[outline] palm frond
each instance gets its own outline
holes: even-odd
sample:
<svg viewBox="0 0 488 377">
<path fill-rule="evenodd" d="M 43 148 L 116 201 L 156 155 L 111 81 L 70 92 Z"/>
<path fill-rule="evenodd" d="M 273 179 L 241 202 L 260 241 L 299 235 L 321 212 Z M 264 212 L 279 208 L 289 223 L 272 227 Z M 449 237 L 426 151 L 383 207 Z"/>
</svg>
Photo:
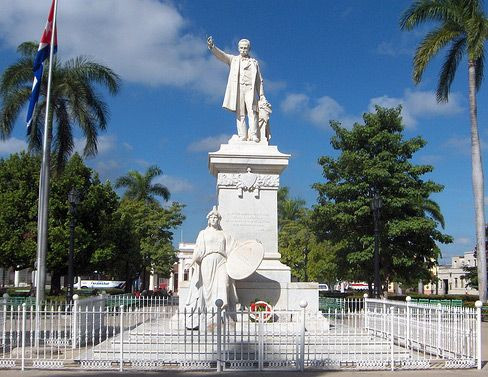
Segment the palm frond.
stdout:
<svg viewBox="0 0 488 377">
<path fill-rule="evenodd" d="M 52 67 L 53 79 L 52 83 L 53 107 L 56 108 L 54 148 L 58 153 L 56 166 L 61 167 L 73 148 L 72 126 L 79 126 L 86 139 L 84 155 L 95 155 L 97 151 L 97 143 L 99 130 L 105 130 L 108 124 L 109 110 L 101 95 L 96 90 L 99 86 L 107 88 L 110 94 L 116 94 L 120 87 L 120 78 L 111 69 L 92 61 L 85 57 L 78 57 L 63 64 L 56 56 Z M 9 136 L 21 108 L 28 101 L 32 85 L 33 75 L 32 70 L 34 58 L 37 52 L 38 44 L 34 42 L 24 42 L 17 47 L 21 58 L 15 63 L 6 69 L 0 78 L 0 138 L 4 139 Z M 34 151 L 40 151 L 45 111 L 45 98 L 47 87 L 47 75 L 45 71 L 41 84 L 39 101 L 34 112 L 31 134 L 29 136 L 29 148 Z"/>
<path fill-rule="evenodd" d="M 23 58 L 18 61 L 7 68 L 3 73 L 0 79 L 0 92 L 2 97 L 4 97 L 10 93 L 14 92 L 28 83 L 32 85 L 33 75 L 32 66 L 33 68 L 33 60 L 28 58 Z"/>
<path fill-rule="evenodd" d="M 424 199 L 423 202 L 422 206 L 424 211 L 425 212 L 434 220 L 438 222 L 441 226 L 443 228 L 445 227 L 445 223 L 444 218 L 441 212 L 440 207 L 437 202 L 434 201 L 430 199 Z"/>
<path fill-rule="evenodd" d="M 448 0 L 420 0 L 414 2 L 402 15 L 400 19 L 400 29 L 411 30 L 423 23 L 430 21 L 440 21 L 442 22 L 448 20 L 459 23 L 462 23 L 462 14 L 460 14 L 458 7 Z"/>
<path fill-rule="evenodd" d="M 147 170 L 145 174 L 145 179 L 149 182 L 155 177 L 160 175 L 162 174 L 162 170 L 158 167 L 155 165 L 151 165 Z"/>
<path fill-rule="evenodd" d="M 85 81 L 94 81 L 106 87 L 112 95 L 116 94 L 120 88 L 120 84 L 121 80 L 119 76 L 109 68 L 95 62 L 89 60 L 88 57 L 80 56 L 66 62 L 65 66 L 73 75 L 77 75 Z"/>
<path fill-rule="evenodd" d="M 25 87 L 15 92 L 11 92 L 5 97 L 3 99 L 0 106 L 0 139 L 3 140 L 7 139 L 11 135 L 14 125 L 19 113 L 24 105 L 28 100 L 30 95 L 31 89 L 27 87 Z"/>
<path fill-rule="evenodd" d="M 70 119 L 65 102 L 61 100 L 52 102 L 56 102 L 56 107 L 54 110 L 57 120 L 57 124 L 55 136 L 53 140 L 53 149 L 56 155 L 56 172 L 59 173 L 63 170 L 69 157 L 73 151 L 74 145 L 72 133 L 72 128 L 70 123 Z"/>
<path fill-rule="evenodd" d="M 160 196 L 166 201 L 168 201 L 170 198 L 170 193 L 169 189 L 165 186 L 161 184 L 158 183 L 153 185 L 150 188 L 150 193 L 156 195 Z"/>
<path fill-rule="evenodd" d="M 416 51 L 413 62 L 414 66 L 413 73 L 413 78 L 415 83 L 419 83 L 421 79 L 426 67 L 430 61 L 437 53 L 441 49 L 461 34 L 461 31 L 452 24 L 445 24 L 433 31 L 428 33 L 422 41 Z"/>
<path fill-rule="evenodd" d="M 44 127 L 45 119 L 45 99 L 40 99 L 34 111 L 31 127 L 31 131 L 29 135 L 27 135 L 28 139 L 28 146 L 29 150 L 35 153 L 41 153 L 42 149 L 42 139 Z"/>
<path fill-rule="evenodd" d="M 475 88 L 477 92 L 481 86 L 482 80 L 483 82 L 484 72 L 484 51 L 478 58 L 475 63 Z"/>
<path fill-rule="evenodd" d="M 17 52 L 23 56 L 29 58 L 33 59 L 37 53 L 38 48 L 39 44 L 37 42 L 33 41 L 28 41 L 21 43 L 17 48 Z"/>
<path fill-rule="evenodd" d="M 467 39 L 467 43 L 469 58 L 475 61 L 479 56 L 483 54 L 484 48 L 484 42 L 486 41 L 487 33 L 485 19 L 483 14 L 475 14 L 474 16 L 466 20 L 465 24 Z"/>
<path fill-rule="evenodd" d="M 97 125 L 101 130 L 105 129 L 108 121 L 109 111 L 108 107 L 95 90 L 91 84 L 91 80 L 86 76 L 90 76 L 85 72 L 86 68 L 78 64 L 77 59 L 75 59 L 67 62 L 61 70 L 64 78 L 64 91 L 66 95 L 71 97 L 75 96 L 78 98 L 78 102 L 85 102 L 95 118 Z"/>
<path fill-rule="evenodd" d="M 454 79 L 459 63 L 463 56 L 466 50 L 466 37 L 463 35 L 453 41 L 450 49 L 447 54 L 440 73 L 436 95 L 438 102 L 447 102 L 449 93 L 451 85 Z"/>
<path fill-rule="evenodd" d="M 117 178 L 117 179 L 114 186 L 116 188 L 128 187 L 134 184 L 134 179 L 132 176 L 128 175 Z"/>
</svg>

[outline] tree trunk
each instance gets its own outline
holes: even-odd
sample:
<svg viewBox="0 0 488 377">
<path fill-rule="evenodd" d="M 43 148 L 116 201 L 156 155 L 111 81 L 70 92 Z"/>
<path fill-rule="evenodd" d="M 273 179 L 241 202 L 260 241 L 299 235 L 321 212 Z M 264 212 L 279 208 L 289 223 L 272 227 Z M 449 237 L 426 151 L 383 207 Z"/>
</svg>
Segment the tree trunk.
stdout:
<svg viewBox="0 0 488 377">
<path fill-rule="evenodd" d="M 479 281 L 479 297 L 482 302 L 486 302 L 487 296 L 487 277 L 485 231 L 484 200 L 484 182 L 478 129 L 477 118 L 476 87 L 475 89 L 475 73 L 476 65 L 474 60 L 470 58 L 468 71 L 469 73 L 469 99 L 470 109 L 472 161 L 472 179 L 475 207 L 476 240 L 477 252 L 478 277 Z"/>
<path fill-rule="evenodd" d="M 57 271 L 51 271 L 51 282 L 50 295 L 59 295 L 61 291 L 61 274 Z"/>
</svg>

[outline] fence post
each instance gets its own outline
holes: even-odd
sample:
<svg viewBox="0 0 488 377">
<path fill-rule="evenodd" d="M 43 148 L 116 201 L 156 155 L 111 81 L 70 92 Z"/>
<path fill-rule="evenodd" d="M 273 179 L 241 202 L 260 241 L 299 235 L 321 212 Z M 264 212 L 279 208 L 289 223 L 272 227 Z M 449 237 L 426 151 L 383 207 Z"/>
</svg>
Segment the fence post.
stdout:
<svg viewBox="0 0 488 377">
<path fill-rule="evenodd" d="M 264 315 L 260 314 L 263 312 L 257 312 L 256 315 L 257 315 L 258 325 L 258 368 L 261 372 L 264 368 Z"/>
<path fill-rule="evenodd" d="M 481 335 L 482 337 L 481 327 L 482 317 L 481 319 L 482 302 L 478 299 L 475 303 L 477 319 L 476 318 L 477 328 L 477 334 L 476 338 L 477 342 L 476 346 L 477 352 L 476 350 L 477 358 L 477 369 L 481 369 L 482 365 L 481 354 L 482 346 L 482 342 Z"/>
<path fill-rule="evenodd" d="M 390 341 L 391 341 L 390 345 L 391 349 L 391 371 L 394 371 L 394 321 L 395 309 L 396 308 L 392 307 L 390 309 L 391 316 L 390 314 L 390 319 L 391 323 L 390 324 L 391 330 L 390 328 L 391 333 L 391 337 Z"/>
<path fill-rule="evenodd" d="M 27 307 L 26 309 L 26 304 L 25 301 L 22 305 L 22 340 L 21 359 L 21 370 L 24 371 L 25 369 L 25 348 L 26 328 L 26 313 Z"/>
<path fill-rule="evenodd" d="M 72 332 L 71 336 L 72 340 L 72 349 L 76 349 L 78 336 L 78 323 L 79 299 L 79 295 L 75 294 L 73 297 L 72 318 Z"/>
<path fill-rule="evenodd" d="M 405 346 L 408 352 L 409 349 L 410 343 L 410 329 L 411 307 L 410 309 L 411 296 L 407 296 L 406 299 L 406 329 Z"/>
<path fill-rule="evenodd" d="M 119 371 L 123 371 L 123 355 L 124 349 L 123 351 L 124 339 L 124 305 L 120 305 L 120 315 L 119 319 L 120 333 L 120 356 L 119 367 Z"/>
<path fill-rule="evenodd" d="M 222 311 L 223 301 L 224 300 L 218 299 L 214 302 L 217 307 L 217 335 L 216 333 L 217 339 L 217 372 L 221 372 L 222 370 Z"/>
<path fill-rule="evenodd" d="M 438 311 L 437 320 L 438 322 L 437 327 L 438 335 L 437 333 L 438 352 L 438 356 L 441 357 L 442 351 L 442 307 L 440 303 L 437 306 Z"/>
<path fill-rule="evenodd" d="M 365 329 L 368 329 L 369 322 L 368 319 L 368 309 L 367 305 L 368 295 L 366 292 L 363 296 L 364 302 L 364 311 L 365 325 Z"/>
<path fill-rule="evenodd" d="M 308 304 L 309 303 L 305 300 L 300 301 L 300 306 L 302 309 L 302 315 L 300 340 L 300 358 L 299 362 L 300 366 L 300 371 L 304 372 L 305 362 L 305 334 L 306 328 L 305 324 L 306 316 L 306 308 Z"/>
</svg>

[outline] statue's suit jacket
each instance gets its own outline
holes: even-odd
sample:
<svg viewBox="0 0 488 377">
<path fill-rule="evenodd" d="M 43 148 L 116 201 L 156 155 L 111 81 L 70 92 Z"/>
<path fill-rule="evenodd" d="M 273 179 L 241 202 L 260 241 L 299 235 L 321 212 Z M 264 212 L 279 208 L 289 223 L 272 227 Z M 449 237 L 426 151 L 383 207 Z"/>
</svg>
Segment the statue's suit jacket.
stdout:
<svg viewBox="0 0 488 377">
<path fill-rule="evenodd" d="M 240 56 L 238 56 L 227 54 L 215 46 L 210 50 L 218 59 L 230 66 L 227 85 L 223 102 L 222 107 L 235 112 L 238 106 L 237 99 L 239 87 L 239 78 Z M 253 58 L 249 58 L 251 63 L 252 89 L 253 93 L 255 93 L 253 103 L 253 110 L 258 112 L 258 103 L 260 95 L 264 95 L 263 86 L 263 81 L 257 60 Z"/>
</svg>

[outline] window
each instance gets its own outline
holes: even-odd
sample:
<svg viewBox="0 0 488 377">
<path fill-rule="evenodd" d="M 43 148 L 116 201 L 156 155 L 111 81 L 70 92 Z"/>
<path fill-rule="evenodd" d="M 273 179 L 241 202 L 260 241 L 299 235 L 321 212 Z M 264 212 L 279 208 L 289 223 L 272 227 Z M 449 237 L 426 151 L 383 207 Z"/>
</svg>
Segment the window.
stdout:
<svg viewBox="0 0 488 377">
<path fill-rule="evenodd" d="M 458 280 L 456 277 L 454 280 L 454 284 L 455 288 L 458 288 Z"/>
</svg>

